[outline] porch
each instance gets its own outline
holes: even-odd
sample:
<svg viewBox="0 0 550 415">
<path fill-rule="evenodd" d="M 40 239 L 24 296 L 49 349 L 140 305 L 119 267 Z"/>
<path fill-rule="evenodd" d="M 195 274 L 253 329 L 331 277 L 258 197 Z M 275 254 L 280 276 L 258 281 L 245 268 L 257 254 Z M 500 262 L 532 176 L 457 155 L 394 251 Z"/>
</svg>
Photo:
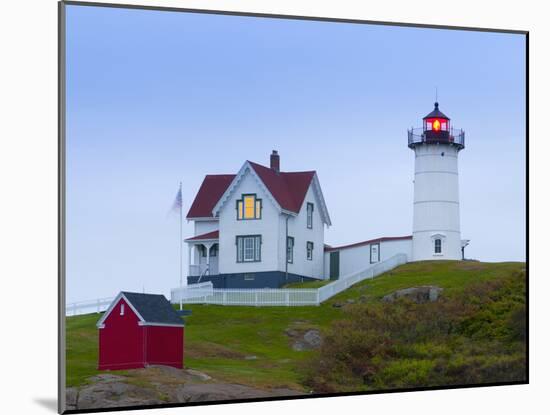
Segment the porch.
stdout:
<svg viewBox="0 0 550 415">
<path fill-rule="evenodd" d="M 188 261 L 189 267 L 188 272 L 188 276 L 193 277 L 199 277 L 207 275 L 215 275 L 219 274 L 218 265 L 219 239 L 219 231 L 215 231 L 189 238 L 184 241 L 188 244 Z"/>
</svg>

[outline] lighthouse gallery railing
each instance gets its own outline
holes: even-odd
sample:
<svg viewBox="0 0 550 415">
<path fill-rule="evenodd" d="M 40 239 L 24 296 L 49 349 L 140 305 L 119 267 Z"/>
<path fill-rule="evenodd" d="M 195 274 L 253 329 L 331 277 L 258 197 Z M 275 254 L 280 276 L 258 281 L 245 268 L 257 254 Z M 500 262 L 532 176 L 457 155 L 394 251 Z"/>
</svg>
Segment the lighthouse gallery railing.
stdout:
<svg viewBox="0 0 550 415">
<path fill-rule="evenodd" d="M 415 144 L 435 142 L 439 142 L 455 144 L 463 148 L 465 145 L 465 134 L 464 130 L 455 128 L 451 128 L 448 134 L 442 135 L 441 139 L 435 139 L 427 137 L 423 128 L 413 128 L 408 131 L 408 145 L 410 146 Z M 447 133 L 446 131 L 443 131 L 442 134 Z"/>
</svg>

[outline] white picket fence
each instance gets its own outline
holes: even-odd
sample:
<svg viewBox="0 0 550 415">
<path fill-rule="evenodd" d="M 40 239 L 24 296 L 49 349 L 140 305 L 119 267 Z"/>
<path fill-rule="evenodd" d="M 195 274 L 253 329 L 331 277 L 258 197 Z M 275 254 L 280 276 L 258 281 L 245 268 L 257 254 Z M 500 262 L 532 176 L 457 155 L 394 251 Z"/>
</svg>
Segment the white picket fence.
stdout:
<svg viewBox="0 0 550 415">
<path fill-rule="evenodd" d="M 239 305 L 244 306 L 316 306 L 353 285 L 361 281 L 375 277 L 407 262 L 407 254 L 398 254 L 385 261 L 373 265 L 360 271 L 349 274 L 318 289 L 213 289 L 211 282 L 190 285 L 186 287 L 171 289 L 171 301 L 174 305 L 181 301 L 187 304 Z M 194 287 L 194 285 L 201 285 L 201 287 Z M 207 289 L 207 284 L 211 285 Z"/>
<path fill-rule="evenodd" d="M 175 304 L 179 303 L 181 297 L 184 304 L 205 304 L 228 305 L 257 306 L 287 306 L 318 305 L 318 289 L 312 289 L 215 289 L 211 288 L 209 293 L 193 296 L 189 289 L 184 288 L 182 289 L 178 288 L 171 290 L 171 302 Z"/>
<path fill-rule="evenodd" d="M 252 306 L 316 306 L 353 285 L 361 281 L 375 277 L 407 262 L 407 254 L 398 254 L 385 261 L 373 265 L 363 270 L 347 275 L 320 288 L 314 289 L 214 289 L 211 282 L 192 284 L 182 288 L 171 289 L 171 303 L 177 304 L 181 301 L 186 304 L 206 304 Z M 67 316 L 105 311 L 115 297 L 110 297 L 93 300 L 70 303 L 66 305 L 66 312 Z"/>
<path fill-rule="evenodd" d="M 106 310 L 111 303 L 115 297 L 110 297 L 108 298 L 104 298 L 93 300 L 76 302 L 72 303 L 66 304 L 66 316 L 72 315 L 76 315 L 92 313 L 99 313 Z"/>
</svg>

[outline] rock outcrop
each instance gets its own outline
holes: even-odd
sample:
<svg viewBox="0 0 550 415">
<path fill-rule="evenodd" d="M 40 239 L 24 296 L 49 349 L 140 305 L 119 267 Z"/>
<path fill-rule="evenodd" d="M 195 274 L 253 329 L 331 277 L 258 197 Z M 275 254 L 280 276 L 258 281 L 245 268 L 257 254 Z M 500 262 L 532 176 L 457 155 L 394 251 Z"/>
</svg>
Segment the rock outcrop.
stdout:
<svg viewBox="0 0 550 415">
<path fill-rule="evenodd" d="M 321 346 L 322 340 L 319 330 L 313 329 L 307 330 L 307 331 L 295 329 L 287 329 L 284 333 L 292 339 L 292 350 L 299 351 L 317 349 Z"/>
<path fill-rule="evenodd" d="M 87 379 L 90 383 L 79 388 L 73 387 L 66 389 L 66 402 L 68 410 L 81 410 L 101 408 L 127 407 L 141 405 L 155 405 L 169 403 L 180 403 L 213 401 L 299 395 L 304 393 L 295 390 L 283 388 L 265 390 L 243 385 L 219 382 L 204 373 L 190 369 L 181 370 L 169 367 L 157 366 L 152 366 L 145 369 L 138 369 L 130 372 L 128 376 L 124 376 L 109 374 L 101 374 Z"/>
<path fill-rule="evenodd" d="M 406 298 L 411 300 L 417 303 L 421 303 L 432 302 L 437 301 L 443 289 L 439 287 L 435 286 L 422 286 L 418 287 L 412 287 L 404 289 L 398 290 L 383 297 L 382 300 L 384 302 L 393 302 L 400 298 Z"/>
</svg>

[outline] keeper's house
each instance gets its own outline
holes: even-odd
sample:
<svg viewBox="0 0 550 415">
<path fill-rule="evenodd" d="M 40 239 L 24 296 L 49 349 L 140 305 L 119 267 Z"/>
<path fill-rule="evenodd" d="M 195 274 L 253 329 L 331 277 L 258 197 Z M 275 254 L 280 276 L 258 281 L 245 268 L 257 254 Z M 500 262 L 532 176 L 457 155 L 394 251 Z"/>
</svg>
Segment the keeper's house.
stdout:
<svg viewBox="0 0 550 415">
<path fill-rule="evenodd" d="M 97 326 L 99 330 L 99 353 L 98 370 L 117 370 L 141 368 L 151 365 L 162 365 L 183 368 L 184 346 L 184 322 L 180 316 L 172 307 L 166 298 L 162 295 L 120 292 L 98 322 Z"/>
<path fill-rule="evenodd" d="M 289 172 L 280 172 L 280 158 L 276 150 L 270 155 L 270 168 L 246 160 L 236 175 L 206 175 L 187 215 L 187 219 L 194 222 L 194 235 L 185 240 L 189 249 L 189 264 L 188 283 L 211 281 L 215 288 L 277 288 L 289 282 L 331 278 L 335 279 L 352 271 L 358 271 L 395 253 L 410 251 L 411 237 L 406 237 L 399 241 L 388 238 L 363 242 L 349 247 L 327 247 L 324 242 L 324 230 L 331 222 L 319 180 L 315 171 Z M 385 250 L 381 245 L 393 246 Z"/>
</svg>

